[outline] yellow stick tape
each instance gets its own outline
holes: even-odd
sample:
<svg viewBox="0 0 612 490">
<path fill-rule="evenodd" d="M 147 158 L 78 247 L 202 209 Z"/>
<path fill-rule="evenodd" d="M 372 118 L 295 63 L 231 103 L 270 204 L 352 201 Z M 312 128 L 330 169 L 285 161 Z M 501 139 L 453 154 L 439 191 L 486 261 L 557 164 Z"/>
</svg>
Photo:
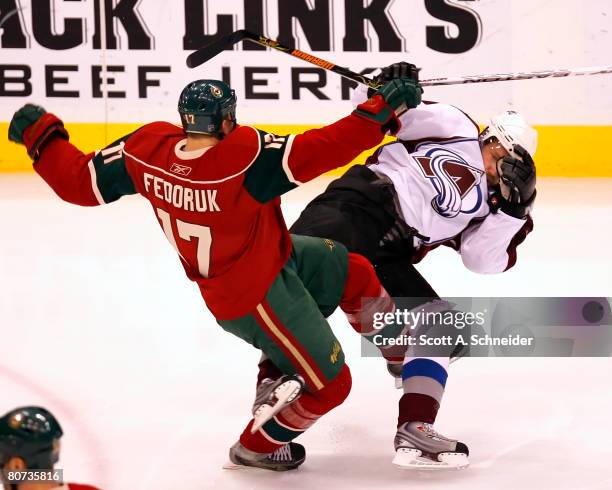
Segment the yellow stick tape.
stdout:
<svg viewBox="0 0 612 490">
<path fill-rule="evenodd" d="M 539 176 L 582 177 L 612 177 L 612 152 L 605 150 L 612 141 L 612 126 L 538 126 L 539 142 L 535 159 Z M 84 152 L 93 151 L 102 148 L 116 139 L 137 129 L 138 124 L 70 123 L 66 125 L 71 137 L 71 141 Z M 7 140 L 8 123 L 0 123 L 0 172 L 31 172 L 31 164 L 23 148 Z M 257 125 L 260 129 L 281 135 L 293 133 L 300 133 L 314 127 L 303 125 Z M 353 163 L 363 163 L 371 150 L 360 155 Z M 340 175 L 344 169 L 338 169 L 329 173 L 333 175 Z M 390 138 L 385 138 L 385 143 L 393 140 Z"/>
</svg>

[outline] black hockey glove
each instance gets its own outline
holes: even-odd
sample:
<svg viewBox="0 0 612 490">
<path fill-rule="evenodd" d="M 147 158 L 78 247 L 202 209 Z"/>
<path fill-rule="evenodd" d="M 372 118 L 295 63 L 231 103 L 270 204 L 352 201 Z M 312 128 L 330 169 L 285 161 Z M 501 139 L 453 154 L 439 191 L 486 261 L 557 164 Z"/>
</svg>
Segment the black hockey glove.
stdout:
<svg viewBox="0 0 612 490">
<path fill-rule="evenodd" d="M 536 195 L 536 169 L 533 159 L 525 149 L 519 145 L 515 145 L 514 151 L 521 158 L 516 158 L 509 155 L 501 159 L 497 163 L 497 169 L 500 179 L 499 186 L 499 190 L 494 193 L 490 200 L 490 203 L 496 212 L 500 208 L 504 213 L 517 218 L 524 218 L 530 211 L 533 205 Z"/>
<path fill-rule="evenodd" d="M 375 82 L 386 83 L 394 79 L 401 78 L 410 78 L 417 82 L 419 81 L 419 74 L 420 68 L 418 68 L 413 64 L 405 62 L 397 62 L 381 69 L 381 73 L 374 77 Z M 368 97 L 370 97 L 374 94 L 375 90 L 371 88 L 368 91 Z"/>
</svg>

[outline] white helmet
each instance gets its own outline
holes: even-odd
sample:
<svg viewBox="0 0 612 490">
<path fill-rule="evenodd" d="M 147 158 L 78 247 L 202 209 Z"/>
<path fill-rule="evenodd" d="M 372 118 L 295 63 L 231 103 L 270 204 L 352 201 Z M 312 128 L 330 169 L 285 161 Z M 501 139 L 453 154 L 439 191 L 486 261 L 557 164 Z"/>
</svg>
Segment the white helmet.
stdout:
<svg viewBox="0 0 612 490">
<path fill-rule="evenodd" d="M 537 145 L 537 131 L 526 123 L 523 117 L 515 111 L 509 110 L 491 117 L 489 125 L 482 134 L 483 141 L 492 136 L 495 136 L 503 147 L 514 157 L 519 158 L 514 151 L 514 145 L 520 145 L 533 157 L 536 151 Z"/>
</svg>

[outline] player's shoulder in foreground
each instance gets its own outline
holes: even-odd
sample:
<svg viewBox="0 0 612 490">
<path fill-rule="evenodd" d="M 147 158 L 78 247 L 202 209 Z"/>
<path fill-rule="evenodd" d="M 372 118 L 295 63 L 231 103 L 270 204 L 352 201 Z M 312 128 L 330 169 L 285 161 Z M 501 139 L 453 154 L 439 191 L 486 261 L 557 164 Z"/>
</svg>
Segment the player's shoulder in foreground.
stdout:
<svg viewBox="0 0 612 490">
<path fill-rule="evenodd" d="M 223 174 L 227 177 L 236 176 L 246 171 L 254 162 L 261 153 L 263 137 L 259 130 L 251 126 L 237 126 L 233 131 L 206 153 L 206 158 L 210 165 L 207 165 L 213 173 L 218 173 Z"/>
<path fill-rule="evenodd" d="M 168 152 L 168 149 L 173 147 L 186 137 L 182 127 L 165 121 L 158 121 L 143 125 L 125 138 L 124 154 L 139 161 L 155 166 L 164 166 L 164 162 L 161 161 Z"/>
<path fill-rule="evenodd" d="M 425 102 L 424 105 L 441 119 L 446 124 L 457 128 L 461 132 L 467 134 L 473 134 L 478 135 L 480 131 L 478 124 L 464 111 L 458 107 L 447 103 L 439 102 Z"/>
<path fill-rule="evenodd" d="M 124 138 L 126 153 L 136 155 L 141 158 L 148 158 L 152 153 L 156 153 L 161 147 L 169 141 L 175 142 L 186 137 L 182 127 L 176 125 L 165 121 L 156 121 L 144 125 L 139 128 Z"/>
<path fill-rule="evenodd" d="M 415 109 L 407 111 L 406 116 L 409 122 L 404 131 L 400 130 L 398 137 L 401 139 L 413 139 L 416 133 L 417 138 L 429 136 L 434 137 L 458 137 L 477 138 L 479 131 L 479 126 L 466 112 L 455 106 L 442 102 L 424 101 Z M 407 133 L 412 138 L 404 138 Z"/>
<path fill-rule="evenodd" d="M 238 125 L 230 134 L 226 136 L 222 142 L 226 143 L 229 147 L 230 145 L 236 149 L 245 151 L 256 152 L 260 151 L 261 147 L 261 140 L 264 133 L 252 126 L 246 125 Z"/>
<path fill-rule="evenodd" d="M 134 132 L 131 138 L 149 138 L 173 136 L 178 137 L 185 137 L 185 134 L 181 126 L 165 121 L 155 121 L 142 126 Z"/>
</svg>

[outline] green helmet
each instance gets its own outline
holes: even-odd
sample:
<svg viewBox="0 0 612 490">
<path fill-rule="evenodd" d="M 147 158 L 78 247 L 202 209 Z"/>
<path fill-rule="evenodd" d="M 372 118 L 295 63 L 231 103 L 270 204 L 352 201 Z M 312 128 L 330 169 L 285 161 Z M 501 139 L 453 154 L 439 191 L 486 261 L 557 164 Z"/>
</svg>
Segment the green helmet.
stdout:
<svg viewBox="0 0 612 490">
<path fill-rule="evenodd" d="M 184 130 L 189 133 L 195 133 L 219 136 L 222 122 L 226 116 L 230 115 L 230 120 L 235 121 L 236 101 L 235 91 L 222 81 L 205 79 L 191 82 L 182 90 L 178 104 L 178 110 L 180 114 Z"/>
<path fill-rule="evenodd" d="M 59 458 L 59 440 L 63 434 L 61 427 L 53 415 L 42 407 L 29 406 L 15 409 L 9 412 L 0 418 L 0 467 L 4 466 L 13 456 L 23 459 L 28 469 L 52 469 Z"/>
</svg>

